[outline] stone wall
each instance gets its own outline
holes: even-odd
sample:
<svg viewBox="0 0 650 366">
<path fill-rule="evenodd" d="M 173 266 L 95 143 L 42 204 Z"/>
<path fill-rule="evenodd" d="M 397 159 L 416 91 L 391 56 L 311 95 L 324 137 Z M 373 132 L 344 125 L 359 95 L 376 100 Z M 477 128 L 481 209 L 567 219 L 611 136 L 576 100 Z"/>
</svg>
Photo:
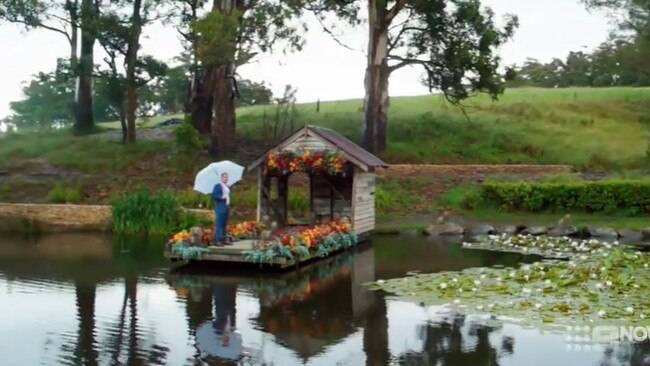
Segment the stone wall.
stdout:
<svg viewBox="0 0 650 366">
<path fill-rule="evenodd" d="M 58 232 L 81 231 L 109 231 L 111 226 L 111 206 L 91 205 L 71 205 L 49 204 L 12 204 L 0 203 L 0 232 Z M 206 217 L 214 220 L 214 213 L 209 210 L 187 210 Z"/>
</svg>

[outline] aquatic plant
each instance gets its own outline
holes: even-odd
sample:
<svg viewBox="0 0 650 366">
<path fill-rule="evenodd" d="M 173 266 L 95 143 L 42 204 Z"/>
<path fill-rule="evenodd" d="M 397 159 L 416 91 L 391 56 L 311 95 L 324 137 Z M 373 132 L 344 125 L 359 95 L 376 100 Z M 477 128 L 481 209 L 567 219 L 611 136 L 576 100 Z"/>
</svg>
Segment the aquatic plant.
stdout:
<svg viewBox="0 0 650 366">
<path fill-rule="evenodd" d="M 180 221 L 181 213 L 180 207 L 173 195 L 167 192 L 162 192 L 155 194 L 147 190 L 139 189 L 134 192 L 126 194 L 112 201 L 112 227 L 114 232 L 130 234 L 153 233 L 166 234 L 173 230 Z"/>
<path fill-rule="evenodd" d="M 472 268 L 461 271 L 424 274 L 386 281 L 382 280 L 369 284 L 372 289 L 385 291 L 395 295 L 427 304 L 441 305 L 467 313 L 487 313 L 525 324 L 542 324 L 567 325 L 615 322 L 619 325 L 624 321 L 647 324 L 650 316 L 650 255 L 617 247 L 610 249 L 604 248 L 601 252 L 589 254 L 577 254 L 569 261 L 547 260 L 514 268 Z"/>
<path fill-rule="evenodd" d="M 583 240 L 560 237 L 521 235 L 510 236 L 504 234 L 500 235 L 490 235 L 480 239 L 476 242 L 464 242 L 463 247 L 469 249 L 489 250 L 540 255 L 549 258 L 570 258 L 577 254 L 593 254 L 608 250 L 619 245 L 619 242 L 608 243 L 593 239 Z"/>
</svg>

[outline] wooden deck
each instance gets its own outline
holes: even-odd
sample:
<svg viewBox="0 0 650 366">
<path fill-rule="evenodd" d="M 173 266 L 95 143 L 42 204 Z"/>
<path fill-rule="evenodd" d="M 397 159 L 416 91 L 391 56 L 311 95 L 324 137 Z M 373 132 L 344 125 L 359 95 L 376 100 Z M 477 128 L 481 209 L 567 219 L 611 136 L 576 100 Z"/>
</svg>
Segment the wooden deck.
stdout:
<svg viewBox="0 0 650 366">
<path fill-rule="evenodd" d="M 209 246 L 210 253 L 202 254 L 200 258 L 185 260 L 181 256 L 165 251 L 164 255 L 168 259 L 175 262 L 207 262 L 239 264 L 248 264 L 265 265 L 283 269 L 287 269 L 294 267 L 298 264 L 304 264 L 324 258 L 315 253 L 308 258 L 303 259 L 299 261 L 295 260 L 290 260 L 286 258 L 277 258 L 271 263 L 255 263 L 245 258 L 244 252 L 252 250 L 253 240 L 241 240 L 233 243 L 233 245 L 223 247 Z M 367 235 L 360 235 L 358 244 L 352 248 L 357 247 L 367 240 Z M 330 257 L 346 250 L 330 252 L 326 258 Z"/>
</svg>

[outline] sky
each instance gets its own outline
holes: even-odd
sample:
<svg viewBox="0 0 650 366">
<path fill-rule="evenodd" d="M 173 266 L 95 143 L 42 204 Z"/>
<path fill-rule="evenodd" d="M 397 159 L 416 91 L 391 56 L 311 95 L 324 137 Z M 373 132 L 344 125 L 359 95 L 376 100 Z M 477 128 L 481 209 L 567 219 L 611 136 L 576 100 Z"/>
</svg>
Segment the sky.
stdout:
<svg viewBox="0 0 650 366">
<path fill-rule="evenodd" d="M 306 45 L 300 53 L 263 55 L 253 63 L 240 68 L 238 72 L 242 78 L 268 82 L 276 95 L 281 95 L 285 85 L 290 84 L 296 88 L 298 102 L 362 98 L 367 32 L 364 27 L 338 30 L 341 41 L 354 50 L 349 50 L 337 44 L 330 35 L 324 33 L 317 22 L 309 18 L 310 31 L 306 36 Z M 548 62 L 552 57 L 564 58 L 570 51 L 591 50 L 607 39 L 610 24 L 603 13 L 588 12 L 578 0 L 483 0 L 484 5 L 491 7 L 500 18 L 505 12 L 519 15 L 520 25 L 513 40 L 500 49 L 500 54 L 504 64 L 522 63 L 529 57 Z M 62 35 L 44 30 L 26 32 L 21 27 L 4 23 L 0 28 L 0 42 L 7 55 L 0 58 L 0 118 L 10 113 L 9 102 L 22 99 L 22 84 L 39 71 L 50 71 L 55 68 L 57 57 L 65 57 L 69 54 L 67 42 Z M 152 55 L 163 60 L 170 60 L 182 50 L 177 31 L 172 27 L 156 24 L 145 29 L 145 37 L 142 41 L 143 53 Z M 392 96 L 420 95 L 429 92 L 419 81 L 422 70 L 415 68 L 404 68 L 391 75 L 389 90 Z"/>
</svg>

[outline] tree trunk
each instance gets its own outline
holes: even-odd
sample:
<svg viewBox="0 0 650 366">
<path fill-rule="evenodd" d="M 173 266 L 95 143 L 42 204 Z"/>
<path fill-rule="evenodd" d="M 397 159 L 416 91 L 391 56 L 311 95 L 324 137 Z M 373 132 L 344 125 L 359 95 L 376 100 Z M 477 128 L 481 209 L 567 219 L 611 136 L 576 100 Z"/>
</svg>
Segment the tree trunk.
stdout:
<svg viewBox="0 0 650 366">
<path fill-rule="evenodd" d="M 94 126 L 93 103 L 93 68 L 94 56 L 93 49 L 95 42 L 95 36 L 91 30 L 92 24 L 96 17 L 96 10 L 92 0 L 82 0 L 81 9 L 81 23 L 82 27 L 81 42 L 81 52 L 79 60 L 75 98 L 75 133 L 86 133 L 91 131 Z"/>
<path fill-rule="evenodd" d="M 79 29 L 78 24 L 79 20 L 78 13 L 78 0 L 73 1 L 75 2 L 69 1 L 67 5 L 71 24 L 71 32 L 69 41 L 70 45 L 70 67 L 74 75 L 76 76 L 78 72 L 77 68 L 78 66 L 78 52 L 77 48 L 78 46 L 78 35 Z"/>
<path fill-rule="evenodd" d="M 188 112 L 191 116 L 192 125 L 202 134 L 207 134 L 211 133 L 212 116 L 214 75 L 213 68 L 206 65 L 202 77 L 195 77 L 192 82 L 188 105 Z"/>
<path fill-rule="evenodd" d="M 134 0 L 133 7 L 133 11 L 131 25 L 131 31 L 126 60 L 127 66 L 126 78 L 127 88 L 127 143 L 132 144 L 136 143 L 136 113 L 138 97 L 137 92 L 136 67 L 137 61 L 137 53 L 139 46 L 139 39 L 142 27 L 142 21 L 140 13 L 142 0 Z"/>
<path fill-rule="evenodd" d="M 124 107 L 124 103 L 122 103 L 119 107 L 118 112 L 119 110 L 119 114 L 122 132 L 122 143 L 125 144 L 127 143 L 128 130 L 126 118 L 126 112 Z"/>
<path fill-rule="evenodd" d="M 94 284 L 90 285 L 75 283 L 77 314 L 79 322 L 79 332 L 77 342 L 77 348 L 76 353 L 78 364 L 93 366 L 98 364 L 99 355 L 95 343 L 95 318 L 94 320 L 96 286 Z"/>
<path fill-rule="evenodd" d="M 362 144 L 365 149 L 373 153 L 379 153 L 384 151 L 386 147 L 386 131 L 389 103 L 388 86 L 389 70 L 387 61 L 388 53 L 388 23 L 386 19 L 387 13 L 384 2 L 377 0 L 369 0 L 369 40 L 367 66 L 365 80 L 364 119 L 362 128 L 363 134 Z"/>
<path fill-rule="evenodd" d="M 229 65 L 220 65 L 215 69 L 213 106 L 214 110 L 214 120 L 212 126 L 212 139 L 211 150 L 215 157 L 223 157 L 224 154 L 233 153 L 235 145 L 235 121 L 236 115 L 235 106 L 235 102 L 229 77 Z"/>
</svg>

